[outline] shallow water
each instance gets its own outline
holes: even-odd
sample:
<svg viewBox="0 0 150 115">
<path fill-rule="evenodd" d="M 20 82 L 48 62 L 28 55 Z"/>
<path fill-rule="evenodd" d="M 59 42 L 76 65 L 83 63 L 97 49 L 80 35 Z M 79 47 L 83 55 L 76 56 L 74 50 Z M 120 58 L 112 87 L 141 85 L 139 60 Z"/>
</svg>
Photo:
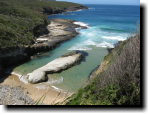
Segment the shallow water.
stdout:
<svg viewBox="0 0 150 115">
<path fill-rule="evenodd" d="M 43 54 L 37 58 L 34 59 L 26 63 L 15 68 L 14 71 L 19 73 L 21 74 L 25 74 L 29 73 L 38 68 L 59 57 L 64 54 L 73 50 L 80 50 L 88 52 L 88 56 L 86 56 L 86 60 L 84 61 L 79 65 L 73 67 L 67 70 L 57 74 L 49 75 L 49 79 L 48 83 L 62 89 L 71 91 L 76 91 L 81 87 L 82 87 L 87 83 L 88 77 L 92 70 L 98 66 L 106 55 L 108 54 L 107 48 L 113 48 L 115 43 L 125 40 L 125 39 L 136 31 L 137 23 L 141 22 L 140 21 L 140 7 L 138 6 L 131 6 L 99 5 L 87 5 L 91 8 L 87 10 L 83 10 L 75 12 L 68 12 L 64 14 L 61 14 L 50 16 L 49 15 L 49 19 L 54 18 L 72 19 L 75 20 L 79 21 L 78 24 L 82 24 L 90 26 L 88 27 L 90 28 L 82 30 L 78 29 L 76 30 L 80 32 L 78 36 L 73 39 L 62 44 L 58 47 L 52 51 Z M 83 22 L 84 23 L 79 23 L 79 22 Z"/>
</svg>

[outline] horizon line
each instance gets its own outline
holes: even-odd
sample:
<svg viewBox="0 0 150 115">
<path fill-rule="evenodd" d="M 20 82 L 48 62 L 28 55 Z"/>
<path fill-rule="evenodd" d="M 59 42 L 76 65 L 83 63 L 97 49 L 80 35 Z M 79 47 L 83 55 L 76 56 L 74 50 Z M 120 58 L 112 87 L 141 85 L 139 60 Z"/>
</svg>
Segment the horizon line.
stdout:
<svg viewBox="0 0 150 115">
<path fill-rule="evenodd" d="M 83 3 L 85 4 L 81 3 L 77 3 L 79 4 L 88 5 L 122 5 L 126 6 L 124 5 L 128 6 L 126 5 L 131 6 L 140 6 L 140 3 L 139 5 L 137 4 L 101 4 L 97 3 L 99 4 L 93 3 Z"/>
</svg>

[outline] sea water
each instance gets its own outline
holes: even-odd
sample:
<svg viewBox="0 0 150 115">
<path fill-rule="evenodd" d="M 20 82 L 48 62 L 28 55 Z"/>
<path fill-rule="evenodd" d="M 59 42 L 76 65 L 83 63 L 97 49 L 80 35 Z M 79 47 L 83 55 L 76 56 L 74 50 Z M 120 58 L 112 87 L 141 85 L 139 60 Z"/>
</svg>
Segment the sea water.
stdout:
<svg viewBox="0 0 150 115">
<path fill-rule="evenodd" d="M 77 11 L 75 12 L 68 12 L 60 14 L 54 15 L 49 16 L 49 19 L 59 18 L 76 20 L 75 24 L 78 24 L 83 25 L 88 27 L 88 29 L 77 29 L 77 30 L 80 34 L 71 40 L 64 43 L 52 51 L 51 51 L 44 53 L 36 58 L 19 66 L 14 69 L 15 72 L 25 75 L 40 67 L 45 65 L 51 61 L 70 51 L 77 50 L 85 51 L 89 54 L 88 55 L 82 63 L 60 73 L 49 75 L 49 79 L 48 83 L 54 87 L 62 89 L 68 91 L 73 92 L 78 90 L 79 88 L 84 87 L 87 82 L 89 74 L 90 74 L 92 70 L 98 66 L 103 60 L 104 58 L 108 53 L 107 48 L 113 48 L 115 44 L 119 41 L 123 41 L 127 39 L 127 38 L 135 33 L 140 22 L 140 6 L 110 5 L 86 5 L 90 8 L 89 9 Z"/>
</svg>

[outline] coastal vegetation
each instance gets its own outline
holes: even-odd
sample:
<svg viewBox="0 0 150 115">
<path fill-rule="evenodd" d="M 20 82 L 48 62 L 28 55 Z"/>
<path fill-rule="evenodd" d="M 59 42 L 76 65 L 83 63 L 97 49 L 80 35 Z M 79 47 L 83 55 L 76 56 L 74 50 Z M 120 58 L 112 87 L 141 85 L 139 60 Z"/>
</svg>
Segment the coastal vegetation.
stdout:
<svg viewBox="0 0 150 115">
<path fill-rule="evenodd" d="M 3 49 L 15 47 L 25 46 L 33 44 L 35 40 L 35 38 L 43 34 L 48 33 L 48 31 L 46 30 L 46 26 L 51 22 L 48 19 L 47 14 L 49 15 L 51 14 L 60 13 L 71 10 L 75 10 L 83 6 L 81 5 L 69 2 L 63 2 L 43 0 L 0 0 L 0 49 Z"/>
<path fill-rule="evenodd" d="M 140 105 L 140 39 L 139 35 L 135 35 L 137 36 L 131 37 L 127 40 L 118 44 L 105 58 L 102 65 L 95 71 L 91 77 L 92 80 L 90 82 L 86 87 L 79 90 L 78 93 L 74 94 L 71 98 L 68 99 L 67 105 Z"/>
<path fill-rule="evenodd" d="M 34 55 L 39 54 L 41 52 L 48 51 L 52 49 L 58 45 L 58 44 L 70 39 L 77 35 L 78 33 L 75 28 L 86 28 L 79 25 L 74 24 L 74 20 L 58 19 L 48 20 L 48 15 L 56 14 L 68 11 L 72 11 L 84 8 L 87 8 L 81 5 L 69 2 L 61 2 L 50 0 L 0 0 L 0 73 L 1 77 L 0 82 L 5 83 L 0 85 L 1 94 L 0 97 L 0 104 L 34 104 L 38 105 L 43 104 L 58 104 L 62 103 L 68 105 L 141 105 L 140 84 L 140 36 L 138 33 L 134 36 L 130 37 L 126 40 L 117 44 L 116 44 L 115 48 L 108 49 L 109 53 L 104 59 L 100 66 L 93 71 L 89 77 L 89 81 L 88 85 L 81 89 L 73 95 L 69 93 L 61 91 L 51 86 L 51 89 L 45 90 L 36 89 L 36 83 L 40 83 L 48 80 L 47 74 L 52 74 L 64 71 L 78 64 L 82 61 L 85 61 L 84 57 L 88 55 L 86 52 L 82 52 L 76 51 L 64 54 L 62 57 L 57 58 L 43 66 L 24 76 L 16 76 L 2 75 L 1 73 L 6 73 L 5 69 L 9 68 L 11 66 L 15 66 L 34 58 Z M 24 84 L 19 81 L 25 77 L 30 84 Z M 13 69 L 7 73 L 12 75 Z M 24 92 L 27 87 L 29 92 Z M 29 93 L 33 95 L 30 98 Z M 10 87 L 10 82 L 13 87 Z M 7 95 L 9 92 L 11 95 Z M 100 58 L 96 55 L 98 59 Z M 17 86 L 22 86 L 23 88 Z M 33 96 L 35 98 L 32 100 Z M 54 88 L 53 92 L 52 88 Z M 41 96 L 40 98 L 37 96 Z M 68 96 L 72 95 L 71 97 Z"/>
</svg>

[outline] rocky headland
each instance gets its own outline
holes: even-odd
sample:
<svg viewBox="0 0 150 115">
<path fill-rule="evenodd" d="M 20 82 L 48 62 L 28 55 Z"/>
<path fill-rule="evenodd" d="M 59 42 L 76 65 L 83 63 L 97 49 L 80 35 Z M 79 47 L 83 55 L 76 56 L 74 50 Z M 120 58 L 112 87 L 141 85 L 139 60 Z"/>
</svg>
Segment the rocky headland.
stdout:
<svg viewBox="0 0 150 115">
<path fill-rule="evenodd" d="M 53 19 L 47 27 L 47 29 L 48 33 L 43 35 L 36 38 L 33 45 L 26 46 L 13 48 L 9 49 L 1 50 L 0 53 L 0 69 L 2 72 L 3 68 L 5 68 L 11 66 L 18 65 L 27 61 L 31 59 L 31 57 L 42 52 L 44 52 L 52 50 L 57 47 L 60 43 L 64 42 L 73 38 L 79 34 L 76 30 L 76 28 L 80 28 L 85 29 L 88 27 L 85 25 L 81 26 L 81 25 L 74 23 L 76 22 L 72 20 L 58 19 Z"/>
<path fill-rule="evenodd" d="M 61 43 L 63 42 L 71 39 L 77 35 L 78 35 L 78 31 L 77 33 L 76 28 L 80 28 L 85 29 L 88 27 L 86 26 L 82 26 L 78 24 L 74 23 L 76 22 L 72 20 L 60 19 L 52 19 L 50 23 L 47 27 L 47 29 L 49 33 L 42 36 L 40 36 L 36 39 L 34 44 L 33 45 L 29 47 L 29 51 L 31 54 L 31 55 L 41 52 L 51 50 L 53 49 Z"/>
</svg>

